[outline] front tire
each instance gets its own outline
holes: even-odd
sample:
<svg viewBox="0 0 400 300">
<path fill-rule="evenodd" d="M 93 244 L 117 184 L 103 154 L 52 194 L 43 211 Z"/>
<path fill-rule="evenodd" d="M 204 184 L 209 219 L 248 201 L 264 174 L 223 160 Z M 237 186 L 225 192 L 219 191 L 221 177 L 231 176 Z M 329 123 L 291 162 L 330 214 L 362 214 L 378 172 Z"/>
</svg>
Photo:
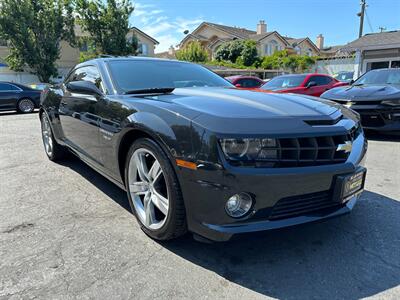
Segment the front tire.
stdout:
<svg viewBox="0 0 400 300">
<path fill-rule="evenodd" d="M 42 113 L 41 120 L 41 126 L 42 138 L 45 151 L 46 154 L 48 158 L 52 161 L 57 161 L 61 160 L 66 157 L 67 153 L 66 149 L 57 143 L 52 132 L 49 119 L 45 113 Z"/>
<path fill-rule="evenodd" d="M 135 141 L 128 152 L 125 169 L 126 187 L 130 205 L 143 231 L 152 238 L 158 240 L 167 240 L 176 238 L 186 233 L 187 229 L 184 204 L 179 184 L 174 170 L 168 158 L 160 146 L 150 139 L 146 138 L 142 138 Z"/>
<path fill-rule="evenodd" d="M 17 104 L 17 111 L 20 113 L 31 113 L 33 112 L 35 108 L 35 104 L 34 103 L 31 99 L 27 98 L 22 98 L 24 99 L 19 100 Z"/>
</svg>

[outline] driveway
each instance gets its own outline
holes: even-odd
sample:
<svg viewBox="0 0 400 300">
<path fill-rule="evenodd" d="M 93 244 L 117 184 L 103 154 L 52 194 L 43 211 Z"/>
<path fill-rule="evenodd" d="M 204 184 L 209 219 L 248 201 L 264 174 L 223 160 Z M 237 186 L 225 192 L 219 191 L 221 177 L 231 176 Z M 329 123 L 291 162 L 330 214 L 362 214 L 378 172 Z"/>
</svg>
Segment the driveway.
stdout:
<svg viewBox="0 0 400 300">
<path fill-rule="evenodd" d="M 383 299 L 400 299 L 400 140 L 373 137 L 370 144 L 367 162 L 368 172 L 366 190 L 352 214 L 321 223 L 239 237 L 228 243 L 204 244 L 196 242 L 189 236 L 174 242 L 158 243 L 145 236 L 128 209 L 128 203 L 124 192 L 75 158 L 61 164 L 52 163 L 46 158 L 41 141 L 38 115 L 0 114 L 0 299 L 40 298 L 55 299 L 175 298 L 196 299 L 259 299 L 267 297 L 285 299 L 353 299 L 368 297 Z"/>
</svg>

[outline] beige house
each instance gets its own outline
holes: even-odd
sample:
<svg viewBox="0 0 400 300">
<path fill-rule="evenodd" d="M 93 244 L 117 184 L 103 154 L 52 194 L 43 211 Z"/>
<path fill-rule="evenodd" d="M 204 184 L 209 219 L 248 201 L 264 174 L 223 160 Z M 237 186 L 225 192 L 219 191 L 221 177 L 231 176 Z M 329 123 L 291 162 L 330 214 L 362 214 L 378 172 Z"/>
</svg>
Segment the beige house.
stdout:
<svg viewBox="0 0 400 300">
<path fill-rule="evenodd" d="M 84 47 L 80 49 L 71 47 L 67 41 L 61 41 L 60 54 L 60 58 L 56 62 L 59 69 L 59 74 L 64 75 L 75 65 L 79 62 L 80 51 L 85 50 Z M 159 43 L 158 41 L 153 38 L 136 27 L 132 27 L 127 35 L 127 39 L 132 38 L 132 35 L 135 34 L 138 40 L 139 48 L 138 55 L 143 56 L 148 56 L 153 57 L 155 48 Z M 7 42 L 0 40 L 0 68 L 0 72 L 10 74 L 16 73 L 11 71 L 6 68 L 5 58 L 9 55 L 9 48 Z M 88 36 L 88 34 L 84 33 L 78 25 L 75 30 L 75 32 L 77 37 L 81 37 Z"/>
<path fill-rule="evenodd" d="M 284 37 L 276 31 L 267 31 L 267 24 L 262 20 L 257 24 L 256 31 L 243 28 L 228 26 L 207 22 L 201 23 L 192 33 L 187 35 L 181 42 L 179 47 L 183 47 L 192 41 L 199 41 L 208 52 L 213 59 L 217 50 L 222 43 L 238 39 L 241 40 L 252 40 L 256 41 L 258 53 L 262 56 L 272 55 L 276 51 L 286 49 L 292 53 L 297 53 L 303 55 L 315 56 L 319 55 L 320 48 L 307 37 L 301 38 Z M 322 49 L 323 45 L 323 36 L 319 35 L 317 38 L 317 43 Z"/>
</svg>

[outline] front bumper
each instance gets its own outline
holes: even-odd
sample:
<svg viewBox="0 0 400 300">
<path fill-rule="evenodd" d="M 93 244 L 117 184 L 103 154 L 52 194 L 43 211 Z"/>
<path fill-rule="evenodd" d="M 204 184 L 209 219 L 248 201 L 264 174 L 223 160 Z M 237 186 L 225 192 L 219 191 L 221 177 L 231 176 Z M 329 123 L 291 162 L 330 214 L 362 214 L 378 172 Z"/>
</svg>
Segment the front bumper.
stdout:
<svg viewBox="0 0 400 300">
<path fill-rule="evenodd" d="M 333 196 L 337 177 L 343 175 L 351 174 L 361 169 L 364 163 L 367 144 L 363 134 L 360 134 L 353 142 L 353 149 L 345 163 L 310 167 L 286 168 L 253 168 L 233 167 L 226 164 L 222 167 L 202 165 L 196 170 L 180 169 L 179 176 L 186 208 L 188 227 L 190 231 L 215 241 L 227 241 L 235 234 L 266 230 L 279 228 L 317 221 L 345 214 L 351 211 L 357 201 L 358 195 L 354 196 L 346 202 L 342 204 Z M 319 210 L 308 211 L 286 218 L 271 218 L 274 208 L 280 200 L 294 197 L 327 194 L 329 198 L 324 200 L 331 201 L 332 205 Z M 246 192 L 251 194 L 255 200 L 252 212 L 242 219 L 235 219 L 228 216 L 225 211 L 225 202 L 233 195 L 240 192 Z"/>
<path fill-rule="evenodd" d="M 384 132 L 391 132 L 400 131 L 400 107 L 392 107 L 384 105 L 354 105 L 349 108 L 354 110 L 360 114 L 361 118 L 361 123 L 364 129 L 377 131 Z"/>
</svg>

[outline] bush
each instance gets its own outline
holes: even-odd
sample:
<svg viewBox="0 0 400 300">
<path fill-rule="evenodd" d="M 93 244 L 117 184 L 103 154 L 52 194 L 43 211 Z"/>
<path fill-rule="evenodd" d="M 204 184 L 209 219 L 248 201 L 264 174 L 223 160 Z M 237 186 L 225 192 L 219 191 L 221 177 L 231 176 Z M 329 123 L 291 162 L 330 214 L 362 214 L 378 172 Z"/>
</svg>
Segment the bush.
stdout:
<svg viewBox="0 0 400 300">
<path fill-rule="evenodd" d="M 291 55 L 285 50 L 275 52 L 273 55 L 263 57 L 261 64 L 261 67 L 265 69 L 283 69 L 292 72 L 302 72 L 307 71 L 314 63 L 315 65 L 316 58 L 307 56 Z"/>
<path fill-rule="evenodd" d="M 196 41 L 193 41 L 188 44 L 184 47 L 176 52 L 175 55 L 178 60 L 180 60 L 192 62 L 206 62 L 208 59 L 208 54 L 206 50 L 201 46 L 200 42 Z"/>
<path fill-rule="evenodd" d="M 257 61 L 258 57 L 257 53 L 256 42 L 251 40 L 236 40 L 232 41 L 226 42 L 220 46 L 216 52 L 216 61 L 228 61 L 240 65 L 247 66 L 251 66 Z"/>
</svg>

